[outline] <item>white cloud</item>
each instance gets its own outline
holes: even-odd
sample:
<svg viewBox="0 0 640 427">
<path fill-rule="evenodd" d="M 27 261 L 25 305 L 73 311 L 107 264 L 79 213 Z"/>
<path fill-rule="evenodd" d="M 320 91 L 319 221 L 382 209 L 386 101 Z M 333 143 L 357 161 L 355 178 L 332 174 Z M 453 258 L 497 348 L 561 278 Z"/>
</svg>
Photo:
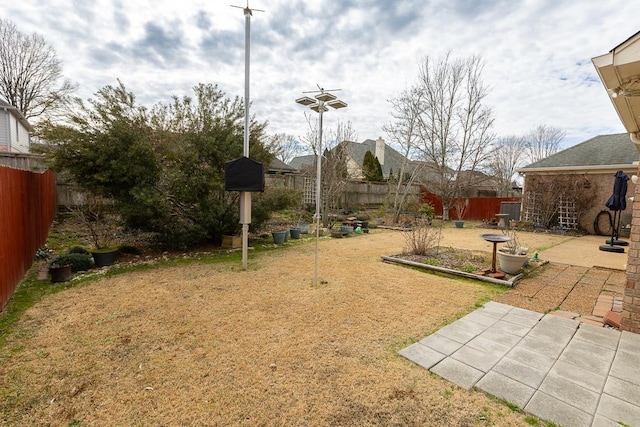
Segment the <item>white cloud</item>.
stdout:
<svg viewBox="0 0 640 427">
<path fill-rule="evenodd" d="M 306 131 L 305 110 L 293 102 L 303 91 L 316 89 L 316 83 L 326 88 L 343 88 L 339 95 L 350 107 L 326 116 L 326 126 L 334 126 L 336 120 L 352 122 L 361 139 L 383 136 L 382 126 L 390 120 L 388 101 L 416 81 L 419 60 L 425 56 L 440 58 L 450 50 L 454 56 L 481 55 L 485 61 L 484 81 L 492 90 L 487 102 L 495 109 L 497 135 L 523 134 L 541 123 L 566 129 L 568 146 L 599 134 L 624 131 L 589 59 L 605 53 L 638 30 L 631 18 L 636 12 L 633 2 L 585 0 L 579 3 L 542 0 L 480 2 L 469 0 L 396 1 L 362 0 L 312 2 L 299 0 L 250 1 L 250 6 L 266 11 L 252 14 L 251 88 L 252 112 L 259 121 L 269 120 L 268 133 L 282 132 L 301 137 Z M 79 96 L 86 98 L 118 78 L 144 103 L 169 102 L 171 96 L 188 94 L 197 83 L 215 83 L 231 97 L 244 95 L 244 40 L 245 18 L 242 11 L 229 5 L 246 6 L 245 0 L 226 2 L 156 0 L 146 1 L 99 0 L 94 2 L 62 0 L 46 1 L 24 0 L 3 6 L 0 17 L 11 19 L 22 32 L 39 32 L 53 45 L 64 65 L 65 76 L 80 84 Z"/>
</svg>

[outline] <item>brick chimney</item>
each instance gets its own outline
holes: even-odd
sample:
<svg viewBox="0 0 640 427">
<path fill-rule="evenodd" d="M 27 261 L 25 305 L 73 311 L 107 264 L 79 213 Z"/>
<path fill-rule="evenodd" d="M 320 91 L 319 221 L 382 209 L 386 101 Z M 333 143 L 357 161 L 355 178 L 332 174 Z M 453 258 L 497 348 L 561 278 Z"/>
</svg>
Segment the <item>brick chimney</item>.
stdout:
<svg viewBox="0 0 640 427">
<path fill-rule="evenodd" d="M 380 136 L 375 142 L 375 157 L 377 158 L 381 165 L 384 165 L 385 159 L 385 149 L 386 145 L 384 141 Z"/>
</svg>

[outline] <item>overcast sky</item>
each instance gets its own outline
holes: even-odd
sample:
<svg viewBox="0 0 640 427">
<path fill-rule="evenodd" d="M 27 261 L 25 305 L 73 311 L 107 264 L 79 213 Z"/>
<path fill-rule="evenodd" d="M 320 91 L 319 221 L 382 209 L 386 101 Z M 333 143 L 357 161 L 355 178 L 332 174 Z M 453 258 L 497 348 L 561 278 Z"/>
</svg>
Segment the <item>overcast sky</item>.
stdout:
<svg viewBox="0 0 640 427">
<path fill-rule="evenodd" d="M 325 114 L 325 130 L 335 126 L 337 120 L 352 123 L 360 141 L 385 135 L 381 127 L 389 122 L 390 100 L 416 81 L 419 63 L 426 55 L 437 60 L 450 51 L 455 57 L 481 56 L 485 63 L 483 79 L 491 91 L 486 101 L 494 110 L 497 136 L 522 135 L 539 124 L 558 127 L 567 132 L 563 148 L 601 134 L 625 132 L 591 62 L 591 58 L 606 53 L 639 30 L 637 2 L 625 0 L 265 0 L 250 0 L 249 6 L 266 12 L 254 12 L 251 22 L 251 111 L 259 121 L 269 121 L 268 134 L 284 133 L 299 137 L 306 133 L 305 108 L 293 102 L 305 92 L 318 87 L 343 89 L 337 93 L 350 107 Z M 198 82 L 218 84 L 228 97 L 244 96 L 244 43 L 245 21 L 243 11 L 230 5 L 246 6 L 246 0 L 92 0 L 18 0 L 0 4 L 0 17 L 13 21 L 22 33 L 38 32 L 55 48 L 67 78 L 79 85 L 78 95 L 86 100 L 102 87 L 121 80 L 143 105 L 170 102 L 171 95 L 187 95 Z"/>
</svg>

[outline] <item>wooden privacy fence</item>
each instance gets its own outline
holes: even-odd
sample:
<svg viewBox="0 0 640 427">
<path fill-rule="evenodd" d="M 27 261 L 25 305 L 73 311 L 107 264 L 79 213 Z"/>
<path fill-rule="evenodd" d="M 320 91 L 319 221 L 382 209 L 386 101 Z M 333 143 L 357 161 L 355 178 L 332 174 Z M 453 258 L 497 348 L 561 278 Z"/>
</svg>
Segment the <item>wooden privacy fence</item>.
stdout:
<svg viewBox="0 0 640 427">
<path fill-rule="evenodd" d="M 50 226 L 56 213 L 55 174 L 50 171 L 40 173 L 0 166 L 0 310 L 3 309 L 34 260 L 37 248 L 45 243 Z"/>
<path fill-rule="evenodd" d="M 344 196 L 344 203 L 346 207 L 357 207 L 362 206 L 371 207 L 383 205 L 389 201 L 396 190 L 396 185 L 385 182 L 363 182 L 349 181 L 345 187 Z M 401 194 L 406 191 L 408 197 L 415 196 L 420 196 L 421 188 L 419 184 L 413 184 L 408 188 L 403 184 L 400 189 Z"/>
<path fill-rule="evenodd" d="M 343 208 L 355 208 L 359 207 L 376 208 L 388 202 L 396 188 L 396 184 L 391 184 L 387 182 L 376 182 L 346 181 L 340 200 Z M 302 192 L 304 204 L 311 205 L 315 204 L 315 188 L 316 190 L 315 178 L 304 175 L 267 175 L 266 180 L 266 186 L 272 186 L 283 187 Z M 421 188 L 420 184 L 412 184 L 408 190 L 404 184 L 400 189 L 401 192 L 407 191 L 407 196 L 420 196 Z"/>
<path fill-rule="evenodd" d="M 475 220 L 489 220 L 496 217 L 494 216 L 501 212 L 501 206 L 502 202 L 520 202 L 520 198 L 514 197 L 469 197 L 469 205 L 464 219 Z M 436 215 L 442 215 L 443 211 L 443 205 L 439 196 L 424 189 L 423 192 L 423 201 L 427 202 L 434 206 Z M 452 206 L 449 210 L 449 219 L 457 219 L 455 208 Z"/>
</svg>

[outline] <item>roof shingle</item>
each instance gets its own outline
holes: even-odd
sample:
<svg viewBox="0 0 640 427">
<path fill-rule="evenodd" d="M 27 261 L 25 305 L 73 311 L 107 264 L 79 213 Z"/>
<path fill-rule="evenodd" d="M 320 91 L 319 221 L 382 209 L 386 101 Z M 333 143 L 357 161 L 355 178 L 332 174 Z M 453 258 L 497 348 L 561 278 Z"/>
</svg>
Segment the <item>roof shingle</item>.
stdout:
<svg viewBox="0 0 640 427">
<path fill-rule="evenodd" d="M 600 135 L 595 137 L 526 166 L 519 170 L 525 172 L 529 169 L 548 168 L 554 168 L 574 166 L 596 166 L 619 165 L 630 165 L 635 161 L 640 160 L 640 154 L 634 143 L 630 139 L 629 134 L 623 132 L 622 134 Z"/>
</svg>

